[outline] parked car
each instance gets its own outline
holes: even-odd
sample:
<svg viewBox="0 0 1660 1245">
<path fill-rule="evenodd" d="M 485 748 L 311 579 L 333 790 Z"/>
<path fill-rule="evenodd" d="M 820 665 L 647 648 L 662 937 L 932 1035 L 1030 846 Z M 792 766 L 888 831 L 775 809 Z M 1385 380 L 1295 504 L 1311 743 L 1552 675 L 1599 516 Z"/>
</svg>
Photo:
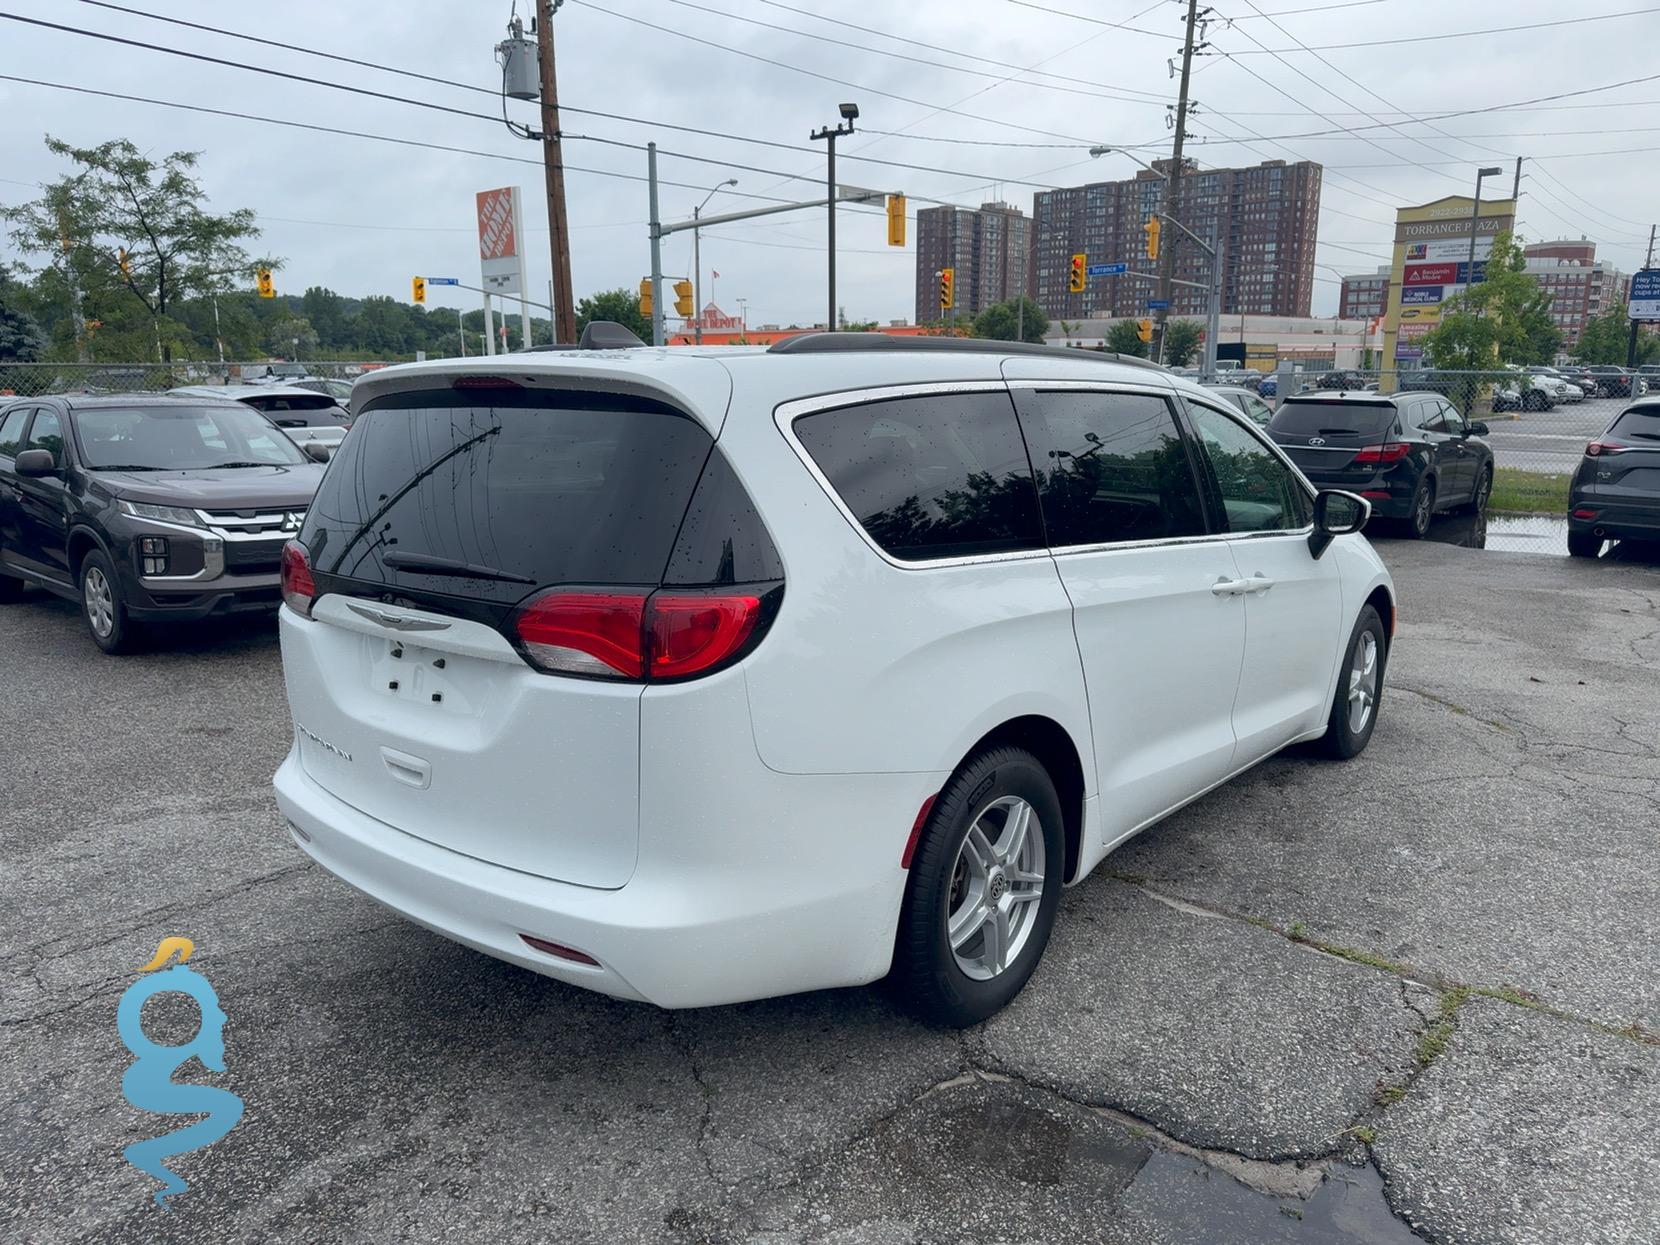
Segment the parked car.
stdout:
<svg viewBox="0 0 1660 1245">
<path fill-rule="evenodd" d="M 351 415 L 328 395 L 292 385 L 267 385 L 255 387 L 187 386 L 172 389 L 171 394 L 239 402 L 261 412 L 301 448 L 314 442 L 331 453 L 344 438 L 351 421 Z"/>
<path fill-rule="evenodd" d="M 1338 369 L 1320 373 L 1314 383 L 1315 388 L 1323 390 L 1358 390 L 1368 387 L 1369 379 L 1362 373 L 1345 369 Z"/>
<path fill-rule="evenodd" d="M 489 954 L 580 986 L 668 1007 L 696 1007 L 886 978 L 923 1015 L 958 1026 L 984 1019 L 1018 993 L 1044 951 L 1063 883 L 1085 877 L 1115 845 L 1252 763 L 1300 739 L 1350 757 L 1373 730 L 1395 613 L 1389 574 L 1358 530 L 1369 510 L 1361 498 L 1315 490 L 1238 410 L 1162 369 L 1066 349 L 874 333 L 802 335 L 764 350 L 555 352 L 393 366 L 357 383 L 358 417 L 284 563 L 283 660 L 297 743 L 275 777 L 277 800 L 301 848 L 346 881 L 423 924 Z"/>
<path fill-rule="evenodd" d="M 278 362 L 274 363 L 244 365 L 240 374 L 242 383 L 260 385 L 290 383 L 300 379 L 309 377 L 310 373 L 303 363 L 295 362 Z"/>
<path fill-rule="evenodd" d="M 1276 398 L 1278 394 L 1278 377 L 1274 374 L 1263 374 L 1255 389 L 1258 396 L 1267 399 Z"/>
<path fill-rule="evenodd" d="M 1584 390 L 1561 370 L 1553 367 L 1540 367 L 1532 370 L 1554 383 L 1553 399 L 1558 403 L 1576 403 L 1582 401 L 1586 395 Z"/>
<path fill-rule="evenodd" d="M 274 610 L 279 602 L 279 567 L 282 544 L 297 530 L 324 471 L 262 417 L 241 405 L 151 394 L 43 398 L 14 401 L 0 417 L 0 601 L 17 600 L 26 580 L 79 603 L 92 638 L 107 653 L 127 651 L 139 638 L 136 625 L 253 610 Z"/>
<path fill-rule="evenodd" d="M 1269 434 L 1317 487 L 1349 490 L 1368 500 L 1379 517 L 1404 520 L 1408 535 L 1421 538 L 1428 532 L 1434 513 L 1458 507 L 1484 513 L 1494 480 L 1494 461 L 1484 422 L 1467 422 L 1451 403 L 1436 393 L 1344 394 L 1317 393 L 1293 396 L 1280 405 L 1268 429 Z"/>
<path fill-rule="evenodd" d="M 1614 365 L 1589 365 L 1586 370 L 1593 377 L 1599 388 L 1600 396 L 1607 397 L 1634 397 L 1640 390 L 1631 370 L 1626 368 Z"/>
<path fill-rule="evenodd" d="M 1212 384 L 1205 387 L 1211 392 L 1227 400 L 1259 426 L 1266 426 L 1272 417 L 1273 409 L 1255 393 L 1245 387 L 1229 384 Z"/>
<path fill-rule="evenodd" d="M 328 395 L 341 409 L 349 413 L 352 388 L 351 382 L 332 378 L 303 378 L 291 382 L 294 387 Z"/>
<path fill-rule="evenodd" d="M 1570 487 L 1568 545 L 1571 556 L 1596 558 L 1606 540 L 1660 541 L 1660 397 L 1641 398 L 1621 411 L 1601 435 L 1588 444 Z"/>
<path fill-rule="evenodd" d="M 1494 413 L 1518 411 L 1523 410 L 1523 399 L 1519 385 L 1512 380 L 1496 385 L 1491 394 L 1491 408 Z"/>
<path fill-rule="evenodd" d="M 1533 371 L 1526 374 L 1521 380 L 1524 410 L 1549 410 L 1570 400 L 1569 391 L 1573 388 L 1563 379 L 1542 371 Z"/>
</svg>

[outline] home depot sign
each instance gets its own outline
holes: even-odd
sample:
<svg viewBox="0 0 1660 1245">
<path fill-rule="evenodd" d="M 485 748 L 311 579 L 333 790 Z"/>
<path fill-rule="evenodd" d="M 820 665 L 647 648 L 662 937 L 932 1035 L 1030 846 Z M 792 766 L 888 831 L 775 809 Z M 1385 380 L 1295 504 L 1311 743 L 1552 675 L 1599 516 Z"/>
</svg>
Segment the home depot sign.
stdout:
<svg viewBox="0 0 1660 1245">
<path fill-rule="evenodd" d="M 525 287 L 523 254 L 520 241 L 523 235 L 520 188 L 515 186 L 477 192 L 476 199 L 482 286 L 487 292 L 498 294 L 523 293 Z"/>
</svg>

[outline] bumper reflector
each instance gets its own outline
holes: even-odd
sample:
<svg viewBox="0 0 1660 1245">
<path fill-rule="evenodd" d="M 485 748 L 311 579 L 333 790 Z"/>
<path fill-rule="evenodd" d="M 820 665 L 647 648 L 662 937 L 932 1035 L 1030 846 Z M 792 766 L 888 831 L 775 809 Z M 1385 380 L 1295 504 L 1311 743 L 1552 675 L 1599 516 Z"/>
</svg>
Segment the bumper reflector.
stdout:
<svg viewBox="0 0 1660 1245">
<path fill-rule="evenodd" d="M 520 937 L 529 946 L 546 954 L 568 961 L 589 966 L 600 967 L 599 962 L 585 953 L 569 947 L 527 934 L 521 932 Z"/>
</svg>

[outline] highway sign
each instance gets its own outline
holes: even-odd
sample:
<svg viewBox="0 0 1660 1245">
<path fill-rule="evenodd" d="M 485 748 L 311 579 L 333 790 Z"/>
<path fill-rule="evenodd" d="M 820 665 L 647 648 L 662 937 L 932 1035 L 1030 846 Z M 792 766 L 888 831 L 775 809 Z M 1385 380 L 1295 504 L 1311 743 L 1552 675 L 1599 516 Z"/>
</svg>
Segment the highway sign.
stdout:
<svg viewBox="0 0 1660 1245">
<path fill-rule="evenodd" d="M 427 277 L 426 281 L 428 285 L 438 285 L 455 286 L 460 284 L 457 278 L 445 278 Z"/>
<path fill-rule="evenodd" d="M 1147 310 L 1167 310 L 1170 306 L 1169 300 L 1157 299 L 1149 298 L 1146 303 Z"/>
<path fill-rule="evenodd" d="M 1120 262 L 1089 265 L 1086 270 L 1088 276 L 1092 277 L 1122 275 L 1129 269 L 1127 263 Z"/>
<path fill-rule="evenodd" d="M 1628 315 L 1630 320 L 1660 320 L 1660 269 L 1646 269 L 1633 274 L 1630 280 L 1628 308 Z"/>
</svg>

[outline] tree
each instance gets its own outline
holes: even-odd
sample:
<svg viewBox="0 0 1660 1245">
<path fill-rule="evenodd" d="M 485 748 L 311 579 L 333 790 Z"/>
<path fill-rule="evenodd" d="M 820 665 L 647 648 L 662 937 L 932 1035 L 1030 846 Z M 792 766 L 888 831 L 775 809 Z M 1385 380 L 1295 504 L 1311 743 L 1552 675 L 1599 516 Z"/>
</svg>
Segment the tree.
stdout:
<svg viewBox="0 0 1660 1245">
<path fill-rule="evenodd" d="M 47 346 L 46 336 L 40 325 L 17 303 L 21 288 L 10 276 L 4 267 L 0 267 L 0 363 L 26 363 L 39 361 Z"/>
<path fill-rule="evenodd" d="M 1165 362 L 1170 367 L 1187 367 L 1200 346 L 1204 330 L 1200 322 L 1190 319 L 1167 321 L 1164 340 Z"/>
<path fill-rule="evenodd" d="M 298 359 L 302 354 L 314 353 L 319 340 L 316 330 L 304 317 L 287 316 L 270 322 L 265 328 L 262 343 L 267 353 L 290 359 Z"/>
<path fill-rule="evenodd" d="M 1560 347 L 1561 337 L 1549 315 L 1552 298 L 1525 270 L 1525 255 L 1520 241 L 1508 230 L 1495 236 L 1483 278 L 1446 302 L 1439 324 L 1422 339 L 1426 357 L 1438 368 L 1461 370 L 1491 369 L 1501 363 L 1525 365 L 1547 362 Z"/>
<path fill-rule="evenodd" d="M 1050 322 L 1036 302 L 1028 296 L 1022 295 L 1016 298 L 994 304 L 984 309 L 973 321 L 973 336 L 985 339 L 1042 343 Z"/>
<path fill-rule="evenodd" d="M 1626 365 L 1630 328 L 1627 305 L 1618 301 L 1600 315 L 1587 320 L 1574 353 L 1580 361 L 1589 364 L 1605 364 Z M 1660 360 L 1660 340 L 1652 332 L 1638 333 L 1635 362 L 1639 365 Z"/>
<path fill-rule="evenodd" d="M 206 196 L 193 174 L 200 153 L 176 151 L 158 164 L 126 139 L 112 140 L 93 148 L 80 148 L 47 136 L 48 149 L 79 166 L 79 171 L 48 186 L 39 199 L 4 210 L 4 217 L 13 225 L 12 240 L 27 253 L 52 255 L 51 264 L 67 266 L 82 291 L 97 282 L 124 288 L 147 312 L 164 359 L 171 360 L 172 342 L 165 323 L 180 300 L 229 288 L 233 277 L 248 274 L 254 265 L 240 243 L 259 235 L 252 210 L 243 208 L 218 217 L 206 211 Z"/>
<path fill-rule="evenodd" d="M 1110 326 L 1105 337 L 1106 346 L 1109 351 L 1132 357 L 1145 358 L 1148 354 L 1148 344 L 1140 340 L 1138 326 L 1136 320 L 1120 320 Z"/>
<path fill-rule="evenodd" d="M 642 314 L 637 293 L 626 288 L 617 288 L 585 297 L 577 304 L 577 329 L 579 333 L 593 320 L 616 322 L 627 328 L 643 341 L 652 341 L 652 326 L 649 318 Z"/>
</svg>

